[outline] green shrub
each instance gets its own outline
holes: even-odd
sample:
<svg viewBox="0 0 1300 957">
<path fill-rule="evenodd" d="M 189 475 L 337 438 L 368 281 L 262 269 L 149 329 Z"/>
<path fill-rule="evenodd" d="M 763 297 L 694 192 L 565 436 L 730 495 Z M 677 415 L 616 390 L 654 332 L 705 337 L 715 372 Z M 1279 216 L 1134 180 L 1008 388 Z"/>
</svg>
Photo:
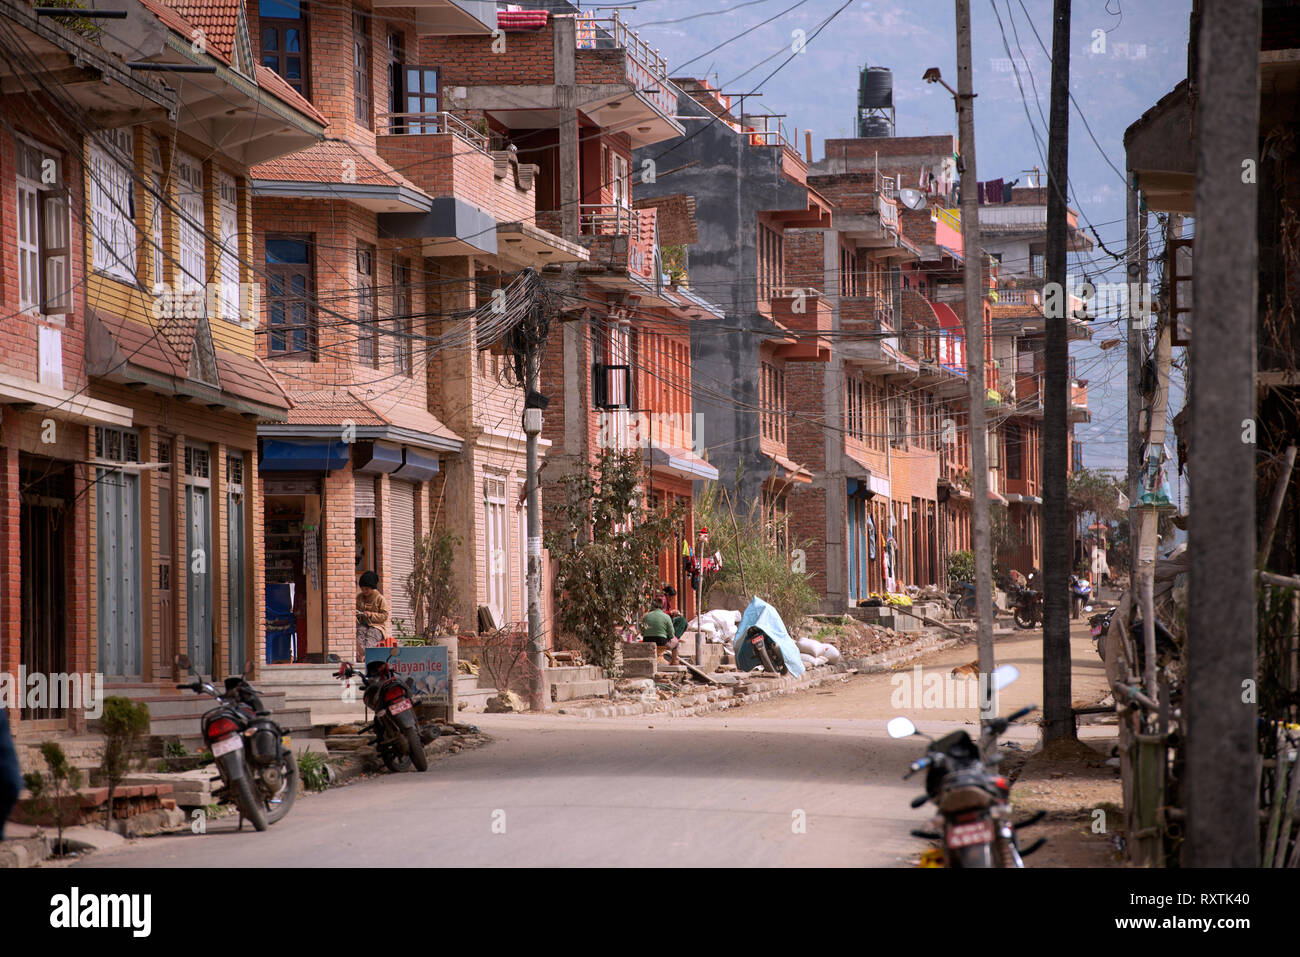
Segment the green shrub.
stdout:
<svg viewBox="0 0 1300 957">
<path fill-rule="evenodd" d="M 973 582 L 975 578 L 975 560 L 972 550 L 962 550 L 950 554 L 948 558 L 948 577 L 950 585 L 960 582 Z"/>
<path fill-rule="evenodd" d="M 119 696 L 110 696 L 104 699 L 102 726 L 106 741 L 101 766 L 108 789 L 108 807 L 105 828 L 109 829 L 111 825 L 115 790 L 128 773 L 137 753 L 140 739 L 149 730 L 150 720 L 148 706 L 142 702 L 138 703 L 128 698 Z"/>
<path fill-rule="evenodd" d="M 297 758 L 300 779 L 304 787 L 314 791 L 324 791 L 329 785 L 329 775 L 327 770 L 325 756 L 316 751 L 304 751 L 300 752 Z"/>
<path fill-rule="evenodd" d="M 63 852 L 63 838 L 65 814 L 63 798 L 73 793 L 82 785 L 81 771 L 70 763 L 60 745 L 53 741 L 42 742 L 40 750 L 47 768 L 45 772 L 29 772 L 23 775 L 24 784 L 34 800 L 37 813 L 51 812 L 57 827 L 59 853 Z"/>
</svg>

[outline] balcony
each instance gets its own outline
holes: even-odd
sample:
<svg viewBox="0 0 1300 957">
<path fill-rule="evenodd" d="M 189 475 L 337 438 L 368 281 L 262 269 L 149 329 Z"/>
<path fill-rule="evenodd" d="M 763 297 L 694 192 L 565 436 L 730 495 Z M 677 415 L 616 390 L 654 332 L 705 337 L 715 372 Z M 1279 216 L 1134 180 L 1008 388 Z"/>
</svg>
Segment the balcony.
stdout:
<svg viewBox="0 0 1300 957">
<path fill-rule="evenodd" d="M 1088 406 L 1087 387 L 1087 380 L 1075 379 L 1071 378 L 1070 403 L 1068 414 L 1070 422 L 1087 422 L 1091 420 Z"/>
<path fill-rule="evenodd" d="M 579 209 L 579 242 L 590 250 L 591 266 L 632 278 L 636 289 L 642 284 L 659 285 L 657 222 L 658 208 L 633 209 L 617 204 L 580 204 Z M 559 211 L 548 211 L 549 215 L 538 212 L 538 223 L 560 221 Z"/>
<path fill-rule="evenodd" d="M 576 38 L 579 83 L 603 78 L 599 65 L 609 62 L 608 52 L 622 53 L 622 74 L 615 79 L 628 82 L 663 114 L 670 117 L 676 113 L 676 98 L 669 81 L 666 61 L 621 20 L 616 10 L 608 17 L 583 16 L 577 19 Z"/>
<path fill-rule="evenodd" d="M 781 173 L 799 185 L 807 185 L 807 164 L 795 144 L 790 143 L 785 137 L 781 126 L 780 117 L 767 114 L 747 114 L 741 116 L 741 132 L 747 139 L 748 146 L 763 148 L 779 148 L 781 152 Z"/>
</svg>

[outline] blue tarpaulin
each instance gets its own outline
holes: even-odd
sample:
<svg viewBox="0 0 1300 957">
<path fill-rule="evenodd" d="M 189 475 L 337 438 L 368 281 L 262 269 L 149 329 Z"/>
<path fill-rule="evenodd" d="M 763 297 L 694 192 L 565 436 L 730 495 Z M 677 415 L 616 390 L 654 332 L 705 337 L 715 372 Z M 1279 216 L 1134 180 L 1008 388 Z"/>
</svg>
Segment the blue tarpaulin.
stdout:
<svg viewBox="0 0 1300 957">
<path fill-rule="evenodd" d="M 789 674 L 795 677 L 801 676 L 805 670 L 798 648 L 790 636 L 783 621 L 775 608 L 758 597 L 754 597 L 742 616 L 733 645 L 738 670 L 746 672 L 762 665 L 746 638 L 751 627 L 755 627 L 774 640 L 783 655 Z"/>
</svg>

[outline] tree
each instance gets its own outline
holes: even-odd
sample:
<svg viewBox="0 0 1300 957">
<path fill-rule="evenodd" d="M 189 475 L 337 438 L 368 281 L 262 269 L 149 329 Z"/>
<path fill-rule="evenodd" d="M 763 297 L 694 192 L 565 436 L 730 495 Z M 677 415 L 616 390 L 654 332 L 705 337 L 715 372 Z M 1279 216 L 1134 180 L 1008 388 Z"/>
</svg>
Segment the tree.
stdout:
<svg viewBox="0 0 1300 957">
<path fill-rule="evenodd" d="M 113 816 L 113 802 L 116 789 L 125 778 L 137 753 L 139 740 L 149 730 L 150 720 L 148 707 L 144 702 L 137 703 L 126 697 L 111 696 L 104 699 L 102 723 L 106 741 L 101 763 L 101 767 L 108 789 L 107 815 L 105 821 L 105 829 L 110 829 Z"/>
<path fill-rule="evenodd" d="M 547 546 L 555 560 L 556 621 L 559 627 L 580 640 L 594 664 L 611 669 L 621 630 L 637 620 L 660 590 L 658 556 L 682 524 L 684 509 L 680 504 L 663 511 L 644 507 L 645 486 L 649 481 L 639 450 L 624 452 L 605 448 L 594 465 L 587 465 L 558 479 L 565 496 L 546 535 Z"/>
<path fill-rule="evenodd" d="M 420 539 L 416 544 L 412 571 L 405 585 L 417 617 L 419 637 L 430 643 L 447 632 L 457 630 L 460 623 L 451 617 L 459 599 L 453 576 L 456 549 L 460 541 L 458 537 L 444 531 L 437 530 Z"/>
</svg>

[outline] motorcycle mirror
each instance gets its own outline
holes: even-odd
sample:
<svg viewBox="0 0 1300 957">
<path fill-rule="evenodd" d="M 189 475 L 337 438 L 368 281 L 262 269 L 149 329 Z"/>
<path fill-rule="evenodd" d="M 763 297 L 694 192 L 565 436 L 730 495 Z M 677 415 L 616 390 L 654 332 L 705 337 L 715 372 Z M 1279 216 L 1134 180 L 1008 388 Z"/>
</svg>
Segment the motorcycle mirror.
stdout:
<svg viewBox="0 0 1300 957">
<path fill-rule="evenodd" d="M 995 668 L 992 674 L 992 682 L 995 690 L 1000 690 L 1008 686 L 1019 678 L 1019 671 L 1014 665 L 1004 665 Z"/>
<path fill-rule="evenodd" d="M 901 715 L 890 720 L 887 725 L 887 730 L 890 736 L 895 739 L 904 738 L 916 734 L 917 730 L 913 722 L 909 719 Z"/>
</svg>

